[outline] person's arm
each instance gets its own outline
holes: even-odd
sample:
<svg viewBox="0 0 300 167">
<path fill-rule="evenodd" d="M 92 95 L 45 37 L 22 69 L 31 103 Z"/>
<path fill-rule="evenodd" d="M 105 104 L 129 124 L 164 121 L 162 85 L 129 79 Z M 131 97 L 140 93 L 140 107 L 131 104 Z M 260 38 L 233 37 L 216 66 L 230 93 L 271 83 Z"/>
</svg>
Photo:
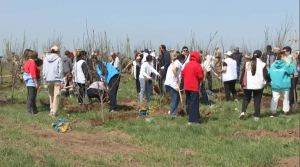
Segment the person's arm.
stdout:
<svg viewBox="0 0 300 167">
<path fill-rule="evenodd" d="M 175 81 L 177 84 L 179 80 L 178 79 L 177 71 L 178 67 L 176 67 L 174 61 L 172 64 L 172 71 L 175 77 Z"/>
<path fill-rule="evenodd" d="M 200 83 L 203 79 L 203 70 L 201 65 L 200 65 L 197 70 L 198 81 L 199 79 Z"/>
<path fill-rule="evenodd" d="M 269 83 L 271 82 L 271 80 L 270 76 L 266 67 L 264 67 L 263 70 L 263 75 L 266 81 Z"/>
<path fill-rule="evenodd" d="M 60 76 L 61 85 L 63 85 L 63 68 L 61 59 L 59 59 L 58 62 L 58 76 Z"/>
<path fill-rule="evenodd" d="M 90 78 L 88 70 L 88 67 L 86 63 L 84 61 L 81 66 L 82 70 L 83 70 L 84 76 L 87 81 L 88 83 L 90 79 Z"/>
<path fill-rule="evenodd" d="M 223 67 L 221 71 L 220 72 L 222 73 L 227 71 L 227 63 L 225 62 L 223 62 Z"/>
<path fill-rule="evenodd" d="M 35 63 L 34 62 L 30 65 L 29 66 L 29 70 L 31 77 L 33 80 L 35 84 L 35 88 L 38 89 L 38 85 L 36 77 L 38 77 L 36 75 L 36 71 L 37 67 Z"/>
<path fill-rule="evenodd" d="M 131 75 L 135 74 L 134 73 L 134 68 L 135 68 L 133 64 L 131 71 Z"/>
<path fill-rule="evenodd" d="M 271 57 L 270 55 L 269 59 L 270 65 L 269 63 L 270 67 L 275 61 L 275 54 L 271 54 Z"/>
<path fill-rule="evenodd" d="M 167 51 L 167 53 L 164 58 L 165 58 L 164 71 L 164 75 L 166 75 L 167 71 L 168 68 L 171 62 L 171 58 L 169 53 Z"/>
</svg>

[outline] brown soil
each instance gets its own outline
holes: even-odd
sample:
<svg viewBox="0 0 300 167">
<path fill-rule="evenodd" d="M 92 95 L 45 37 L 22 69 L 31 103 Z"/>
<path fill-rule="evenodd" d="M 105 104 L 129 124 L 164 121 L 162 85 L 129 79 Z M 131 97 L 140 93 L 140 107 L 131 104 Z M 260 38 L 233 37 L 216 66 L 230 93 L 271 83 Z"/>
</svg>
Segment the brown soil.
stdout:
<svg viewBox="0 0 300 167">
<path fill-rule="evenodd" d="M 130 139 L 133 137 L 129 135 L 118 130 L 114 131 L 112 131 L 106 134 L 110 136 L 115 136 L 121 138 Z"/>
<path fill-rule="evenodd" d="M 121 120 L 121 121 L 125 120 L 136 119 L 144 118 L 147 116 L 143 115 L 142 115 L 138 113 L 113 113 L 105 115 L 105 121 L 115 119 Z M 94 126 L 99 126 L 104 124 L 105 122 L 102 121 L 102 118 L 97 118 L 99 119 L 93 119 L 91 120 L 91 124 Z"/>
<path fill-rule="evenodd" d="M 293 156 L 295 157 L 283 158 L 278 158 L 277 163 L 274 167 L 299 167 L 300 162 L 299 161 L 299 156 Z"/>
<path fill-rule="evenodd" d="M 74 131 L 69 132 L 71 133 L 63 133 L 57 132 L 53 130 L 47 129 L 40 129 L 35 126 L 24 124 L 19 126 L 25 126 L 36 134 L 40 138 L 44 138 L 49 140 L 55 143 L 58 143 L 64 145 L 66 151 L 74 155 L 79 155 L 81 156 L 90 155 L 109 156 L 117 154 L 129 154 L 140 153 L 141 151 L 140 149 L 132 145 L 114 141 L 109 138 L 106 133 L 100 133 L 90 134 L 82 132 Z M 122 134 L 122 136 L 126 136 L 126 134 L 119 132 L 115 132 L 116 134 L 114 132 L 110 132 L 111 134 L 108 133 L 110 136 L 113 135 Z M 129 136 L 127 134 L 127 139 Z"/>
<path fill-rule="evenodd" d="M 0 107 L 5 107 L 13 105 L 12 104 L 10 100 L 6 102 L 0 102 Z M 14 101 L 13 104 L 26 104 L 26 101 Z"/>
<path fill-rule="evenodd" d="M 263 130 L 261 131 L 251 131 L 247 133 L 243 132 L 236 132 L 235 134 L 227 136 L 228 137 L 237 138 L 241 137 L 245 137 L 253 139 L 271 138 L 277 139 L 285 141 L 287 140 L 291 140 L 295 138 L 295 139 L 299 140 L 299 127 L 296 128 L 283 131 L 275 131 L 277 132 Z"/>
</svg>

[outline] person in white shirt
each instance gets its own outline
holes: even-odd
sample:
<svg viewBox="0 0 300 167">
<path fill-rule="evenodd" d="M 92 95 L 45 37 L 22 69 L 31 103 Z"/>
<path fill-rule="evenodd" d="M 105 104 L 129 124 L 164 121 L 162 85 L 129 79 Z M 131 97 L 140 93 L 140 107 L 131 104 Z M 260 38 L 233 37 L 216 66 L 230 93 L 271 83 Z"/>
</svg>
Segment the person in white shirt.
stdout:
<svg viewBox="0 0 300 167">
<path fill-rule="evenodd" d="M 141 104 L 143 101 L 143 97 L 145 93 L 147 101 L 148 102 L 150 102 L 150 96 L 149 81 L 153 80 L 152 79 L 151 74 L 151 71 L 160 77 L 162 76 L 151 66 L 152 59 L 152 56 L 150 55 L 149 54 L 146 58 L 146 62 L 142 64 L 139 77 L 141 91 L 140 89 L 140 100 Z"/>
<path fill-rule="evenodd" d="M 185 58 L 186 57 L 182 54 L 176 57 L 176 58 L 170 65 L 167 70 L 166 78 L 165 83 L 164 82 L 167 92 L 169 92 L 171 97 L 170 111 L 170 115 L 176 115 L 176 109 L 178 105 L 180 98 L 178 89 L 180 84 L 181 78 L 182 63 L 184 62 Z"/>
<path fill-rule="evenodd" d="M 217 77 L 218 77 L 218 73 L 217 75 L 213 68 L 215 64 L 214 57 L 210 55 L 207 55 L 205 58 L 205 60 L 203 64 L 203 68 L 205 69 L 206 73 L 206 78 L 208 82 L 208 90 L 212 91 L 212 74 L 216 76 Z"/>
<path fill-rule="evenodd" d="M 107 85 L 105 85 L 103 81 L 96 81 L 92 83 L 87 90 L 87 96 L 90 101 L 93 101 L 90 99 L 95 98 L 97 98 L 100 102 L 100 97 L 102 97 L 105 102 L 106 98 L 107 92 L 109 92 L 109 89 Z"/>
<path fill-rule="evenodd" d="M 231 51 L 227 51 L 224 55 L 225 55 L 225 59 L 223 63 L 223 67 L 220 71 L 222 74 L 222 79 L 224 83 L 226 99 L 227 103 L 230 99 L 230 92 L 231 92 L 235 101 L 237 101 L 236 96 L 237 98 L 237 93 L 235 88 L 235 84 L 237 79 L 237 66 L 236 62 L 232 57 L 232 53 Z"/>
<path fill-rule="evenodd" d="M 141 65 L 140 64 L 141 55 L 139 52 L 136 56 L 134 61 L 133 62 L 132 70 L 131 74 L 134 75 L 135 81 L 136 79 L 136 87 L 137 93 L 140 93 L 140 86 L 139 77 Z"/>
<path fill-rule="evenodd" d="M 111 57 L 112 55 L 112 62 L 110 64 L 114 66 L 119 72 L 120 69 L 120 62 L 119 58 L 118 58 L 116 53 L 114 52 L 113 51 Z"/>
</svg>

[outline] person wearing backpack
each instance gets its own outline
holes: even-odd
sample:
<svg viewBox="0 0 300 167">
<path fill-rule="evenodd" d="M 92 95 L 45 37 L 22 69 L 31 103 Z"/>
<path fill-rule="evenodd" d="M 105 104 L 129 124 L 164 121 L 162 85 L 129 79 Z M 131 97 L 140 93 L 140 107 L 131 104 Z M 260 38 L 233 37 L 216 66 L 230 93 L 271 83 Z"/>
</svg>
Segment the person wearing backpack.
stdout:
<svg viewBox="0 0 300 167">
<path fill-rule="evenodd" d="M 110 105 L 109 112 L 116 112 L 117 110 L 117 94 L 120 82 L 120 76 L 118 71 L 114 66 L 109 63 L 102 61 L 98 61 L 96 68 L 96 71 L 99 76 L 101 81 L 106 82 L 105 84 L 108 84 L 109 90 L 109 95 Z"/>
<path fill-rule="evenodd" d="M 278 102 L 279 99 L 282 94 L 283 97 L 283 107 L 282 109 L 285 115 L 287 115 L 290 109 L 289 101 L 289 97 L 291 85 L 291 80 L 290 75 L 294 74 L 295 66 L 295 64 L 290 62 L 289 58 L 284 54 L 282 54 L 280 60 L 276 60 L 270 68 L 268 72 L 269 72 L 272 82 L 271 89 L 272 87 L 272 99 L 270 107 L 271 115 L 271 117 L 274 117 L 275 112 L 277 108 Z"/>
<path fill-rule="evenodd" d="M 254 113 L 254 118 L 255 120 L 259 120 L 260 111 L 261 105 L 261 101 L 263 93 L 263 90 L 266 83 L 271 81 L 267 70 L 266 63 L 262 62 L 260 58 L 262 54 L 261 50 L 257 50 L 253 52 L 253 57 L 251 58 L 246 58 L 246 60 L 242 67 L 240 82 L 241 86 L 241 89 L 243 89 L 244 95 L 242 106 L 242 111 L 240 115 L 240 119 L 244 118 L 247 107 L 249 104 L 253 94 L 255 112 Z"/>
</svg>

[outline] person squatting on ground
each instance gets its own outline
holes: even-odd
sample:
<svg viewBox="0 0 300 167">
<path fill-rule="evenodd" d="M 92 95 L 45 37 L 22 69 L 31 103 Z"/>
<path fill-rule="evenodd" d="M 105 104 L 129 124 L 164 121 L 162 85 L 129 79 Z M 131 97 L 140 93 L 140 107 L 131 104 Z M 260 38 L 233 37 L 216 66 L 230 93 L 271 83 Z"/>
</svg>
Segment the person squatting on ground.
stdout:
<svg viewBox="0 0 300 167">
<path fill-rule="evenodd" d="M 62 85 L 61 93 L 62 95 L 68 97 L 68 96 L 72 96 L 74 95 L 74 91 L 75 85 L 73 82 L 73 77 L 72 73 L 67 73 L 64 78 L 63 87 Z"/>
<path fill-rule="evenodd" d="M 140 62 L 141 58 L 141 54 L 139 52 L 137 55 L 136 53 L 135 60 L 134 59 L 133 64 L 131 74 L 134 75 L 136 86 L 137 93 L 140 93 L 140 86 L 139 77 L 141 65 Z"/>
<path fill-rule="evenodd" d="M 180 89 L 179 87 L 181 79 L 182 63 L 184 62 L 185 58 L 186 57 L 182 54 L 181 54 L 175 58 L 175 59 L 170 65 L 167 70 L 167 73 L 165 83 L 164 82 L 167 91 L 170 93 L 171 98 L 170 111 L 170 115 L 176 115 L 176 111 L 180 98 L 179 93 L 180 93 L 178 89 Z"/>
<path fill-rule="evenodd" d="M 266 83 L 271 81 L 266 67 L 266 63 L 262 62 L 260 58 L 262 54 L 260 50 L 253 51 L 253 55 L 252 59 L 247 59 L 245 64 L 240 68 L 242 68 L 240 81 L 241 87 L 242 90 L 243 88 L 244 96 L 242 106 L 242 111 L 240 115 L 240 119 L 244 118 L 245 116 L 246 109 L 250 102 L 253 94 L 255 112 L 254 113 L 254 119 L 257 120 L 259 119 L 261 105 L 261 101 L 264 87 Z"/>
<path fill-rule="evenodd" d="M 106 101 L 105 98 L 106 100 L 106 95 L 109 90 L 109 88 L 103 83 L 105 82 L 98 80 L 100 81 L 96 81 L 91 84 L 87 90 L 87 96 L 90 101 L 92 101 L 92 98 L 96 98 L 100 101 L 101 96 L 103 98 L 102 100 Z"/>
<path fill-rule="evenodd" d="M 152 80 L 151 73 L 155 73 L 157 75 L 161 78 L 161 75 L 153 68 L 151 64 L 152 60 L 152 56 L 150 55 L 149 54 L 146 58 L 146 62 L 143 63 L 141 67 L 139 78 L 140 86 L 141 90 L 140 91 L 140 103 L 144 102 L 143 101 L 143 97 L 145 94 L 147 102 L 150 102 L 150 91 L 149 87 L 150 85 L 149 81 Z"/>
<path fill-rule="evenodd" d="M 237 65 L 236 61 L 232 58 L 232 54 L 231 51 L 227 51 L 227 52 L 223 54 L 225 55 L 224 58 L 225 58 L 223 63 L 223 67 L 221 71 L 220 71 L 222 74 L 222 79 L 224 83 L 226 100 L 227 102 L 230 101 L 230 92 L 232 93 L 233 97 L 233 99 L 237 100 L 237 93 L 235 88 L 235 84 L 237 79 Z"/>
<path fill-rule="evenodd" d="M 283 98 L 283 107 L 282 109 L 285 115 L 287 115 L 290 109 L 289 102 L 289 96 L 291 85 L 291 80 L 290 75 L 294 74 L 295 66 L 295 64 L 290 62 L 290 60 L 286 55 L 282 54 L 281 56 L 281 60 L 276 60 L 274 64 L 270 66 L 269 72 L 272 82 L 271 89 L 272 87 L 272 98 L 270 108 L 271 113 L 271 117 L 274 117 L 275 112 L 277 108 L 278 102 L 279 99 L 282 94 Z"/>
<path fill-rule="evenodd" d="M 28 54 L 28 59 L 24 66 L 23 80 L 24 79 L 27 89 L 28 93 L 26 107 L 26 113 L 29 114 L 37 114 L 38 112 L 36 105 L 36 101 L 37 91 L 39 87 L 41 84 L 40 74 L 40 70 L 38 66 L 36 65 L 35 61 L 38 57 L 38 56 L 37 52 L 33 51 L 30 51 Z"/>
<path fill-rule="evenodd" d="M 78 56 L 77 57 L 77 61 L 74 66 L 75 77 L 75 81 L 77 84 L 79 88 L 78 99 L 78 104 L 83 106 L 84 102 L 86 88 L 86 84 L 89 85 L 90 78 L 89 74 L 88 67 L 85 61 L 86 59 L 87 52 L 85 51 L 80 51 Z"/>
<path fill-rule="evenodd" d="M 198 124 L 199 118 L 200 120 L 199 107 L 199 85 L 203 78 L 203 74 L 202 67 L 200 64 L 201 56 L 198 52 L 194 51 L 190 53 L 190 60 L 185 66 L 181 73 L 181 75 L 184 81 L 184 88 L 186 95 L 187 103 L 189 114 L 189 124 Z"/>
<path fill-rule="evenodd" d="M 119 86 L 120 81 L 120 77 L 119 73 L 115 67 L 108 63 L 103 61 L 99 61 L 97 64 L 96 69 L 96 71 L 99 77 L 105 80 L 102 81 L 106 82 L 105 84 L 109 83 L 108 84 L 109 89 L 109 93 L 110 107 L 109 112 L 113 112 L 117 111 L 117 94 Z"/>
<path fill-rule="evenodd" d="M 44 83 L 47 85 L 49 93 L 50 99 L 50 113 L 49 115 L 53 117 L 57 116 L 60 101 L 61 93 L 61 86 L 63 83 L 63 75 L 62 62 L 60 56 L 59 57 L 60 52 L 59 47 L 55 46 L 54 45 L 51 49 L 50 53 L 47 53 L 45 58 L 43 62 L 43 75 Z"/>
</svg>

